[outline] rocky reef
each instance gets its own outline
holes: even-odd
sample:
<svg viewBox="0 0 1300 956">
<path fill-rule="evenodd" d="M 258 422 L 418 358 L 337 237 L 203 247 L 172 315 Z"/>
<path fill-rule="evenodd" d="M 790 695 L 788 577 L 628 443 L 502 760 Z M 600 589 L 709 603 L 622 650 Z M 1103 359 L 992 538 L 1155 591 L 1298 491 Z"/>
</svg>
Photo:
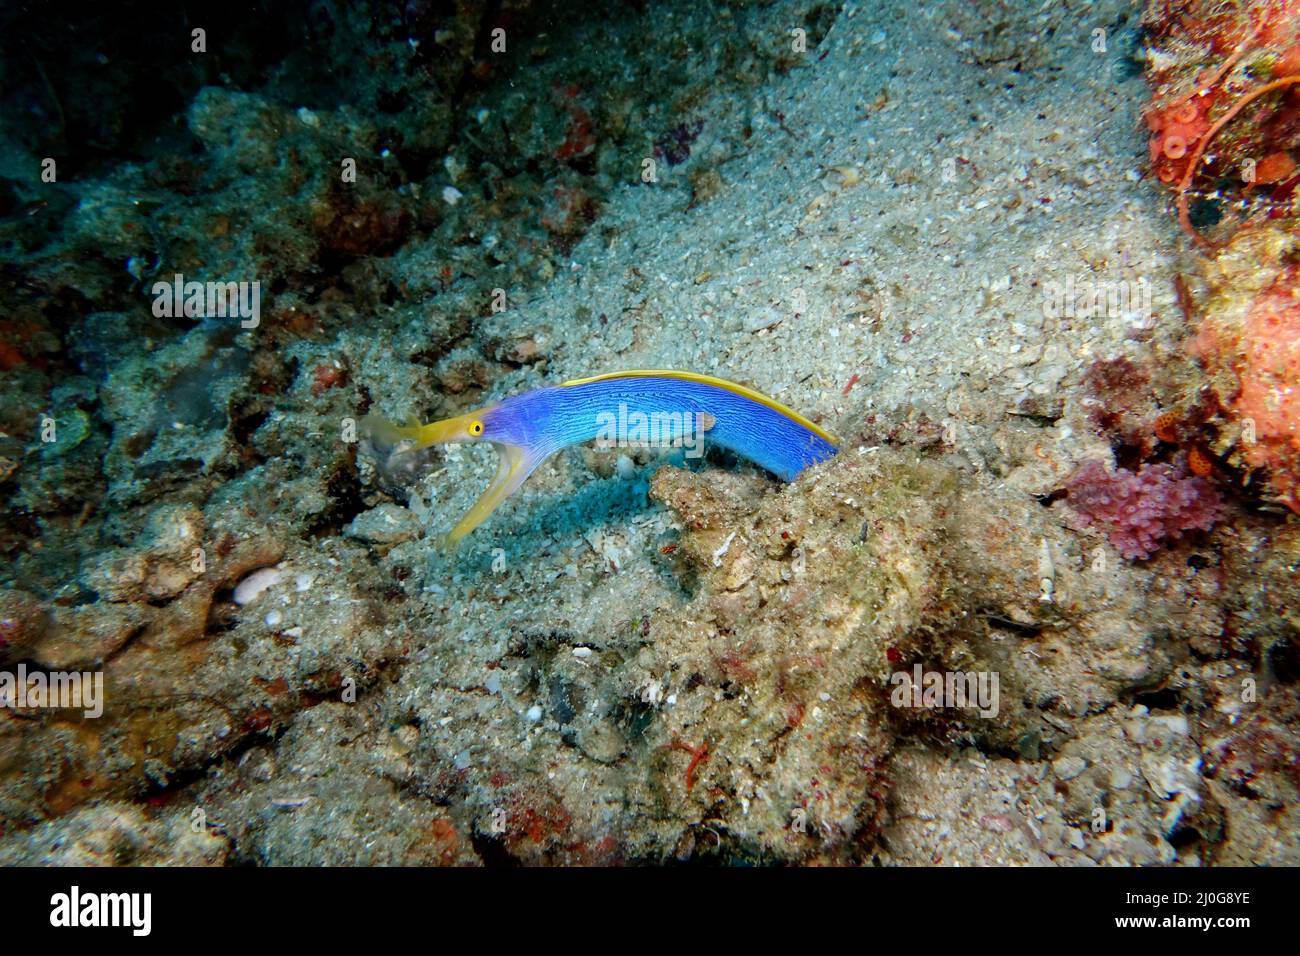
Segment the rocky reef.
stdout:
<svg viewBox="0 0 1300 956">
<path fill-rule="evenodd" d="M 142 65 L 106 24 L 99 49 L 52 69 L 58 38 L 24 11 L 1 14 L 6 107 L 0 119 L 0 451 L 0 673 L 102 676 L 103 713 L 4 696 L 0 714 L 0 863 L 127 865 L 336 864 L 1286 864 L 1300 863 L 1300 617 L 1296 112 L 1296 4 L 1269 0 L 1249 12 L 1208 2 L 1068 2 L 603 4 L 594 12 L 540 1 L 287 4 L 243 22 L 151 19 L 149 33 L 207 47 L 156 66 L 156 103 L 140 93 Z M 838 436 L 840 453 L 784 484 L 717 449 L 700 462 L 631 448 L 557 454 L 455 552 L 435 546 L 497 468 L 490 448 L 378 449 L 356 426 L 366 412 L 419 421 L 459 414 L 528 389 L 619 368 L 677 368 L 725 376 L 772 395 Z M 221 314 L 188 307 L 187 281 L 239 290 Z"/>
<path fill-rule="evenodd" d="M 1214 451 L 1256 481 L 1263 481 L 1274 500 L 1300 511 L 1300 412 L 1294 383 L 1300 379 L 1297 298 L 1300 294 L 1294 260 L 1300 166 L 1300 8 L 1291 0 L 1270 0 L 1236 7 L 1206 2 L 1150 3 L 1144 22 L 1149 34 L 1149 77 L 1154 91 L 1146 110 L 1152 166 L 1161 182 L 1174 188 L 1180 223 L 1205 251 L 1195 292 L 1184 282 L 1182 295 L 1189 320 L 1199 324 L 1189 347 L 1210 374 L 1210 395 L 1196 398 L 1210 407 Z"/>
</svg>

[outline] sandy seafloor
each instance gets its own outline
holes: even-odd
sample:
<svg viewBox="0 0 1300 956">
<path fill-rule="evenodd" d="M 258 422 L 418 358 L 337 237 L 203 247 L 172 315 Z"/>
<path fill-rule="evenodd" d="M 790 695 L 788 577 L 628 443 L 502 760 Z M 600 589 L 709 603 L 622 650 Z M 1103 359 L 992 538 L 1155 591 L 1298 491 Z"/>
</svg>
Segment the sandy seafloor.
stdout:
<svg viewBox="0 0 1300 956">
<path fill-rule="evenodd" d="M 314 864 L 453 863 L 1297 864 L 1294 686 L 1269 663 L 1271 641 L 1295 636 L 1284 607 L 1295 558 L 1269 552 L 1292 517 L 1233 506 L 1218 526 L 1134 563 L 1073 522 L 1056 492 L 1079 461 L 1111 458 L 1111 441 L 1093 425 L 1088 369 L 1123 355 L 1144 368 L 1175 360 L 1187 332 L 1171 281 L 1190 253 L 1146 167 L 1136 7 L 1104 0 L 1045 4 L 906 3 L 655 5 L 620 18 L 567 19 L 547 37 L 545 55 L 522 58 L 467 95 L 460 110 L 507 114 L 566 76 L 565 58 L 590 58 L 582 96 L 602 138 L 613 113 L 652 132 L 703 119 L 684 163 L 657 162 L 658 183 L 637 182 L 649 138 L 598 147 L 599 212 L 569 248 L 537 250 L 487 199 L 463 138 L 420 184 L 440 226 L 355 263 L 331 296 L 289 277 L 262 308 L 332 315 L 321 333 L 207 343 L 211 325 L 179 328 L 101 357 L 104 368 L 32 403 L 78 403 L 98 430 L 104 479 L 90 516 L 47 514 L 48 554 L 14 559 L 6 583 L 52 608 L 24 660 L 104 667 L 109 703 L 99 722 L 7 716 L 0 740 L 0 861 Z M 369 409 L 397 419 L 448 416 L 537 386 L 624 368 L 672 368 L 719 375 L 767 392 L 843 438 L 841 454 L 787 486 L 725 455 L 677 472 L 658 456 L 573 449 L 555 457 L 452 554 L 435 545 L 493 476 L 489 448 L 439 449 L 416 484 L 398 490 L 365 452 L 336 440 L 341 420 Z M 254 392 L 262 361 L 279 369 L 248 433 L 200 424 L 193 453 L 121 446 L 143 411 L 176 397 L 156 383 L 175 367 L 216 365 L 241 349 L 202 389 L 217 404 Z M 1002 698 L 997 717 L 892 706 L 890 676 L 912 667 L 998 673 Z M 1067 278 L 1150 284 L 1153 312 L 1049 317 L 1044 288 Z M 207 162 L 261 135 L 247 103 L 206 107 L 187 106 Z M 180 456 L 202 459 L 200 471 L 153 489 L 131 466 L 154 458 L 154 477 Z M 235 251 L 189 252 L 188 273 L 248 267 Z M 50 463 L 30 455 L 4 486 L 17 501 Z M 252 191 L 227 204 L 229 234 L 261 216 Z M 368 119 L 315 107 L 309 123 L 353 132 Z M 296 103 L 266 92 L 270 125 L 303 122 Z M 78 200 L 135 182 L 102 169 Z M 235 584 L 267 566 L 260 594 L 234 604 Z M 321 387 L 312 370 L 337 360 L 348 372 L 338 387 Z M 196 542 L 219 554 L 200 575 L 183 570 Z M 794 25 L 811 31 L 807 53 L 781 55 Z M 670 70 L 686 103 L 639 77 Z M 82 313 L 130 312 L 84 295 Z M 403 288 L 401 295 L 348 296 L 365 285 Z M 501 286 L 510 307 L 494 315 L 483 304 Z M 1258 700 L 1241 701 L 1243 679 L 1258 681 Z M 451 243 L 450 222 L 480 243 Z M 33 252 L 21 268 L 52 269 Z"/>
</svg>

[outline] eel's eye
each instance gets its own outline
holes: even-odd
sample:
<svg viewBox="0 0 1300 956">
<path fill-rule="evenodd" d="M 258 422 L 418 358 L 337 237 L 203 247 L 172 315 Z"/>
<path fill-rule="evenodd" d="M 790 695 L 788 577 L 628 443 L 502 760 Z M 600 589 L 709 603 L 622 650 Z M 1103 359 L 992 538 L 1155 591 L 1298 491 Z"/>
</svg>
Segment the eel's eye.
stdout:
<svg viewBox="0 0 1300 956">
<path fill-rule="evenodd" d="M 475 420 L 470 425 L 468 430 L 471 435 L 476 437 L 482 435 L 484 431 L 484 426 L 481 421 Z"/>
</svg>

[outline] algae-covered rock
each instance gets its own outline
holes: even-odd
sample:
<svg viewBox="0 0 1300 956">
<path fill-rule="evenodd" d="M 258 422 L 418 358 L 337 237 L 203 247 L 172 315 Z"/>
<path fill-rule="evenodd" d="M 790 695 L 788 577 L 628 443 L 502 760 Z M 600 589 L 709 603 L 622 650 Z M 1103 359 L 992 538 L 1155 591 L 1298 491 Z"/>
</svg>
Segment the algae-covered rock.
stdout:
<svg viewBox="0 0 1300 956">
<path fill-rule="evenodd" d="M 239 451 L 230 430 L 230 409 L 237 393 L 244 387 L 243 376 L 251 359 L 247 349 L 233 343 L 227 331 L 217 334 L 201 327 L 152 354 L 131 356 L 114 367 L 101 390 L 101 398 L 114 435 L 105 463 L 115 498 L 128 501 L 155 498 L 166 489 L 197 479 L 210 478 L 233 467 Z"/>
<path fill-rule="evenodd" d="M 188 809 L 174 809 L 155 816 L 136 804 L 108 802 L 92 807 L 80 808 L 58 819 L 38 826 L 24 840 L 0 839 L 0 864 L 8 866 L 64 866 L 87 867 L 125 866 L 220 866 L 226 864 L 229 851 L 229 840 L 206 826 L 195 827 Z"/>
<path fill-rule="evenodd" d="M 113 549 L 92 560 L 82 572 L 84 584 L 107 600 L 118 602 L 148 602 L 165 600 L 175 597 L 203 572 L 205 561 L 203 546 L 205 526 L 202 512 L 192 505 L 163 506 L 150 514 L 138 545 L 129 549 Z"/>
<path fill-rule="evenodd" d="M 1226 840 L 1216 851 L 1215 861 L 1224 865 L 1258 864 L 1291 866 L 1300 860 L 1300 844 L 1294 826 L 1300 789 L 1296 768 L 1300 755 L 1299 715 L 1293 685 L 1262 686 L 1251 672 L 1220 663 L 1207 676 L 1207 681 L 1217 692 L 1204 743 L 1208 791 L 1222 811 Z"/>
<path fill-rule="evenodd" d="M 19 589 L 0 589 L 0 662 L 22 660 L 30 655 L 33 649 L 47 633 L 49 625 L 49 611 L 37 597 Z"/>
<path fill-rule="evenodd" d="M 311 866 L 368 865 L 461 866 L 479 863 L 465 825 L 450 812 L 415 793 L 409 756 L 413 727 L 375 728 L 377 709 L 363 700 L 357 703 L 326 702 L 302 714 L 275 748 L 257 745 L 240 764 L 223 767 L 195 795 L 195 803 L 209 821 L 219 821 L 238 851 L 238 863 L 290 863 Z"/>
<path fill-rule="evenodd" d="M 418 518 L 409 510 L 390 503 L 382 503 L 376 507 L 361 513 L 344 530 L 347 535 L 363 542 L 379 545 L 392 545 L 408 540 L 420 534 L 421 528 Z"/>
</svg>

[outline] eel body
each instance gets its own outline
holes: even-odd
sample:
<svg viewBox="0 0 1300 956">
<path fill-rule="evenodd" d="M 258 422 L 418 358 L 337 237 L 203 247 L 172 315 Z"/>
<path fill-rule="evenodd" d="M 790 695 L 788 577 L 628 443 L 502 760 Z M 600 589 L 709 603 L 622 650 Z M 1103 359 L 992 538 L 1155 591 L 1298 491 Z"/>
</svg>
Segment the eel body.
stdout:
<svg viewBox="0 0 1300 956">
<path fill-rule="evenodd" d="M 803 470 L 836 454 L 838 444 L 831 435 L 793 410 L 753 390 L 725 380 L 692 373 L 662 370 L 634 370 L 575 380 L 517 395 L 485 408 L 427 424 L 402 427 L 368 415 L 362 422 L 362 433 L 374 444 L 417 448 L 441 443 L 491 441 L 499 452 L 498 472 L 490 486 L 446 537 L 453 546 L 488 517 L 548 456 L 567 446 L 584 442 L 700 448 L 700 443 L 712 443 L 749 460 L 788 482 Z"/>
</svg>

